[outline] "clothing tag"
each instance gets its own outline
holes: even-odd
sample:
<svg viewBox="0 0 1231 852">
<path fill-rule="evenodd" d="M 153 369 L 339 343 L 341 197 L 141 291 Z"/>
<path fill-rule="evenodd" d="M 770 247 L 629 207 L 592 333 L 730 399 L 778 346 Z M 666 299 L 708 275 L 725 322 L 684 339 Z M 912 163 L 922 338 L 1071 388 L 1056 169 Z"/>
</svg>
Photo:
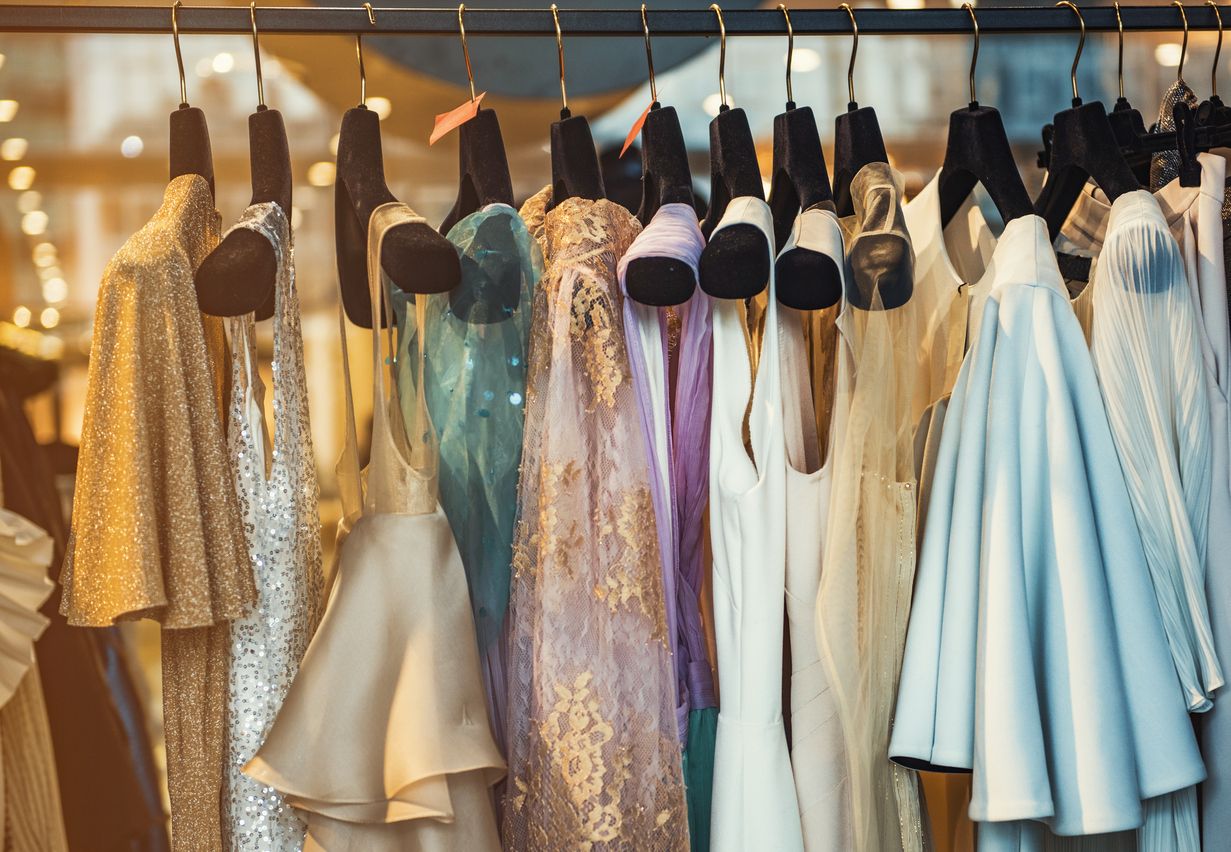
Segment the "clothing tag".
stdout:
<svg viewBox="0 0 1231 852">
<path fill-rule="evenodd" d="M 435 116 L 434 128 L 429 139 L 429 145 L 433 144 L 449 132 L 475 117 L 479 109 L 480 104 L 486 93 L 484 92 L 450 111 Z"/>
<path fill-rule="evenodd" d="M 644 110 L 633 124 L 627 136 L 619 156 L 622 157 L 639 134 L 653 105 L 653 101 Z"/>
</svg>

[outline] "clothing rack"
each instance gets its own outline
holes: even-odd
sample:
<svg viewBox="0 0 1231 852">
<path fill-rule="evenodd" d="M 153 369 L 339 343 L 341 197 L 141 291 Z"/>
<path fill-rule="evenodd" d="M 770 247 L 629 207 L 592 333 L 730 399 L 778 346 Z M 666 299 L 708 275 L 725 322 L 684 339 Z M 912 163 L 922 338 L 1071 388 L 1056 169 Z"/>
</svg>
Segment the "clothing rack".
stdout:
<svg viewBox="0 0 1231 852">
<path fill-rule="evenodd" d="M 457 8 L 373 8 L 375 23 L 370 23 L 367 11 L 359 5 L 350 7 L 258 7 L 256 11 L 260 33 L 301 35 L 352 34 L 458 35 Z M 124 6 L 0 5 L 0 32 L 21 33 L 171 33 L 171 5 Z M 971 18 L 962 8 L 888 9 L 858 9 L 854 12 L 861 35 L 955 35 L 971 33 Z M 1070 8 L 1049 6 L 977 8 L 980 34 L 1076 34 L 1078 21 Z M 545 1 L 543 9 L 466 9 L 466 35 L 555 36 L 554 21 Z M 560 29 L 569 36 L 644 36 L 639 5 L 624 10 L 559 9 Z M 247 6 L 184 6 L 178 12 L 179 31 L 191 34 L 250 34 L 252 27 Z M 718 19 L 708 8 L 647 10 L 647 20 L 652 36 L 718 36 Z M 728 36 L 782 36 L 786 32 L 782 14 L 775 9 L 722 10 Z M 851 21 L 844 9 L 789 9 L 795 35 L 850 35 Z M 1179 9 L 1169 5 L 1120 7 L 1124 31 L 1179 31 L 1183 28 Z M 1116 13 L 1111 6 L 1081 7 L 1087 32 L 1117 32 Z M 1184 8 L 1189 30 L 1218 30 L 1216 15 L 1210 7 L 1195 3 Z"/>
</svg>

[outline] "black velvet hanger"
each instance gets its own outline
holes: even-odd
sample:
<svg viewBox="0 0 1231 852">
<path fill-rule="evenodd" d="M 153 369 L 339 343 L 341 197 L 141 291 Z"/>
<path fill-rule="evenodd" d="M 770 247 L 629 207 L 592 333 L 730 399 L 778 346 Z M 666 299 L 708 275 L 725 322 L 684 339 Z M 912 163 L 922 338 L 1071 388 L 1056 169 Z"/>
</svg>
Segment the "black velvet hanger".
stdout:
<svg viewBox="0 0 1231 852">
<path fill-rule="evenodd" d="M 1073 95 L 1072 107 L 1055 114 L 1047 181 L 1035 204 L 1036 212 L 1047 221 L 1050 237 L 1054 240 L 1089 179 L 1093 180 L 1111 201 L 1126 193 L 1139 189 L 1140 185 L 1120 150 L 1101 102 L 1083 103 L 1078 92 L 1076 76 L 1085 37 L 1085 24 L 1079 10 L 1068 0 L 1056 4 L 1068 6 L 1077 14 L 1080 26 L 1079 43 L 1070 74 Z"/>
<path fill-rule="evenodd" d="M 552 183 L 552 194 L 548 209 L 571 197 L 597 200 L 605 197 L 601 168 L 588 122 L 584 116 L 574 116 L 568 106 L 565 79 L 565 59 L 557 5 L 553 3 L 550 8 L 556 32 L 562 102 L 559 120 L 553 123 L 550 130 L 550 148 Z"/>
<path fill-rule="evenodd" d="M 459 127 L 459 192 L 455 204 L 440 226 L 440 231 L 445 234 L 461 219 L 490 204 L 504 204 L 512 206 L 514 201 L 511 178 L 506 152 L 496 112 L 490 109 L 479 109 L 474 117 Z"/>
<path fill-rule="evenodd" d="M 968 107 L 951 112 L 948 140 L 938 185 L 942 228 L 950 222 L 977 184 L 982 184 L 1005 222 L 1033 213 L 1033 205 L 1016 165 L 1001 116 L 995 108 L 980 105 L 976 97 L 975 82 L 979 43 L 978 25 L 973 8 L 968 2 L 964 7 L 971 17 L 974 33 L 974 43 L 969 77 L 971 98 Z"/>
<path fill-rule="evenodd" d="M 876 113 L 871 107 L 859 107 L 855 98 L 853 77 L 858 45 L 858 28 L 853 11 L 848 3 L 841 5 L 851 19 L 853 39 L 847 75 L 849 100 L 846 112 L 838 116 L 835 121 L 833 190 L 838 216 L 848 216 L 854 213 L 850 189 L 851 182 L 860 169 L 871 163 L 888 163 L 888 157 Z"/>
<path fill-rule="evenodd" d="M 771 249 L 763 232 L 756 225 L 739 223 L 714 232 L 732 198 L 748 196 L 764 199 L 763 186 L 753 140 L 746 115 L 742 109 L 724 106 L 710 124 L 711 187 L 709 208 L 701 229 L 710 239 L 699 260 L 700 284 L 705 293 L 718 298 L 752 298 L 765 289 L 768 281 Z"/>
<path fill-rule="evenodd" d="M 664 107 L 658 102 L 649 32 L 643 2 L 641 9 L 652 98 L 652 103 L 641 128 L 642 195 L 637 217 L 643 226 L 647 225 L 662 205 L 672 203 L 695 205 L 688 155 L 675 107 Z M 682 304 L 692 296 L 697 284 L 697 277 L 692 268 L 685 263 L 674 258 L 661 256 L 645 256 L 630 261 L 626 273 L 625 285 L 629 297 L 643 305 L 666 306 Z"/>
<path fill-rule="evenodd" d="M 572 115 L 568 107 L 561 109 L 561 119 L 551 125 L 550 138 L 552 185 L 551 208 L 570 197 L 598 200 L 606 196 L 598 157 L 588 122 L 585 117 Z"/>
<path fill-rule="evenodd" d="M 203 312 L 216 316 L 238 316 L 255 311 L 257 321 L 273 316 L 278 265 L 273 246 L 265 237 L 247 228 L 237 228 L 232 230 L 204 260 L 194 276 L 199 307 Z M 250 163 L 252 191 L 251 204 L 276 202 L 289 220 L 292 201 L 292 173 L 286 129 L 281 113 L 265 106 L 255 14 L 255 1 L 250 6 L 253 31 L 255 65 L 258 85 L 258 108 L 249 118 Z"/>
<path fill-rule="evenodd" d="M 784 305 L 800 310 L 822 309 L 838 302 L 842 292 L 842 273 L 834 259 L 823 253 L 801 246 L 782 253 L 799 212 L 831 201 L 833 197 L 815 118 L 810 107 L 797 107 L 793 97 L 791 81 L 791 67 L 793 55 L 793 32 L 788 11 L 783 3 L 777 7 L 783 13 L 788 33 L 785 111 L 775 117 L 774 124 L 770 190 L 768 200 L 774 223 L 776 251 L 780 253 L 775 261 L 775 280 L 777 299 Z"/>
<path fill-rule="evenodd" d="M 344 115 L 339 137 L 335 186 L 335 222 L 337 265 L 346 315 L 357 325 L 370 329 L 373 323 L 367 281 L 367 230 L 372 211 L 383 204 L 397 201 L 385 183 L 379 123 L 375 113 L 362 105 L 348 110 Z M 451 290 L 460 280 L 460 265 L 455 247 L 426 223 L 407 223 L 393 227 L 386 235 L 381 255 L 383 270 L 399 288 L 408 293 L 436 293 Z"/>
<path fill-rule="evenodd" d="M 655 101 L 646 117 L 641 133 L 642 177 L 642 200 L 637 215 L 642 224 L 646 226 L 661 206 L 670 203 L 681 203 L 694 206 L 691 172 L 678 115 L 673 107 L 662 107 Z M 671 257 L 647 256 L 629 261 L 625 283 L 629 297 L 642 304 L 664 306 L 683 304 L 691 297 L 697 285 L 697 275 L 688 264 Z"/>
<path fill-rule="evenodd" d="M 699 284 L 706 293 L 717 298 L 742 299 L 752 298 L 764 290 L 768 282 L 772 249 L 761 229 L 752 224 L 738 223 L 714 233 L 732 199 L 747 196 L 764 199 L 764 190 L 753 138 L 745 112 L 739 108 L 729 108 L 725 93 L 725 27 L 717 3 L 710 6 L 718 15 L 720 30 L 720 52 L 719 75 L 721 106 L 718 114 L 710 123 L 711 190 L 707 215 L 701 227 L 708 240 L 699 263 Z"/>
<path fill-rule="evenodd" d="M 938 186 L 942 227 L 949 223 L 977 184 L 982 184 L 1005 222 L 1034 213 L 1034 208 L 1016 165 L 1001 116 L 995 108 L 983 106 L 973 99 L 967 107 L 951 113 L 949 135 Z"/>
<path fill-rule="evenodd" d="M 355 38 L 360 71 L 361 103 L 344 114 L 339 136 L 335 182 L 335 250 L 343 304 L 346 314 L 354 324 L 366 328 L 373 327 L 367 276 L 367 233 L 372 212 L 383 204 L 397 201 L 385 182 L 379 118 L 362 103 L 367 93 L 360 35 Z M 452 289 L 460 282 L 461 272 L 457 252 L 449 241 L 424 221 L 396 225 L 387 232 L 381 254 L 381 265 L 386 275 L 403 291 L 409 293 L 441 293 Z M 375 21 L 371 7 L 365 3 L 370 21 Z M 382 300 L 381 326 L 387 324 Z"/>
</svg>

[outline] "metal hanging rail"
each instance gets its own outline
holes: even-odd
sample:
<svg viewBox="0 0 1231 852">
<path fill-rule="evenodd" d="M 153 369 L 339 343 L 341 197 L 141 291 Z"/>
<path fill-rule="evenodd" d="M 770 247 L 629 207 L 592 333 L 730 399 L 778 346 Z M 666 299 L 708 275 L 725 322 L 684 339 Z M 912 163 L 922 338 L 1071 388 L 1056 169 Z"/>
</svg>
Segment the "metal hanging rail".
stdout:
<svg viewBox="0 0 1231 852">
<path fill-rule="evenodd" d="M 257 7 L 261 34 L 369 34 L 457 35 L 457 8 L 375 8 L 375 24 L 371 24 L 363 7 Z M 170 33 L 170 3 L 156 6 L 81 5 L 0 5 L 0 33 Z M 899 9 L 856 9 L 861 35 L 969 34 L 969 15 L 960 8 Z M 978 18 L 981 34 L 1052 34 L 1076 32 L 1073 11 L 1064 7 L 979 7 Z M 546 7 L 540 10 L 467 8 L 466 29 L 468 35 L 554 36 L 552 13 Z M 643 36 L 640 8 L 631 4 L 627 10 L 559 9 L 560 26 L 569 36 Z M 251 34 L 251 23 L 247 6 L 214 7 L 185 5 L 178 10 L 181 33 Z M 654 36 L 717 36 L 719 28 L 714 14 L 707 9 L 662 9 L 647 11 L 649 29 Z M 782 14 L 773 9 L 733 10 L 723 12 L 728 36 L 780 36 L 785 33 Z M 791 9 L 791 17 L 796 35 L 850 35 L 851 23 L 843 9 Z M 1180 31 L 1180 11 L 1169 5 L 1120 7 L 1125 31 Z M 1088 32 L 1117 32 L 1116 14 L 1111 6 L 1081 7 Z M 1196 3 L 1185 7 L 1190 30 L 1217 30 L 1214 10 Z"/>
</svg>

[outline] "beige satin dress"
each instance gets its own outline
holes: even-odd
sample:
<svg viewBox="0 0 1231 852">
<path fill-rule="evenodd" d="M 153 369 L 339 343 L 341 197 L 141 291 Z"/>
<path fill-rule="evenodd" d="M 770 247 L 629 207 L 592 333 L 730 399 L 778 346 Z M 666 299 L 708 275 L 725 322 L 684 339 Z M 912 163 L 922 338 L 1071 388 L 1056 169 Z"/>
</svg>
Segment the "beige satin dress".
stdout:
<svg viewBox="0 0 1231 852">
<path fill-rule="evenodd" d="M 505 765 L 490 732 L 464 568 L 448 522 L 437 501 L 437 449 L 423 394 L 421 363 L 415 422 L 404 425 L 395 385 L 388 383 L 381 329 L 371 334 L 375 401 L 370 464 L 361 478 L 349 372 L 346 368 L 347 438 L 339 473 L 345 516 L 339 528 L 338 566 L 327 609 L 269 735 L 244 772 L 275 789 L 305 817 L 309 828 L 305 849 L 333 852 L 481 852 L 500 849 L 490 788 L 504 776 Z M 373 315 L 379 317 L 381 241 L 390 228 L 408 221 L 424 221 L 403 204 L 386 204 L 374 211 L 369 228 L 368 264 Z M 420 302 L 418 334 L 423 341 L 423 310 Z"/>
</svg>

